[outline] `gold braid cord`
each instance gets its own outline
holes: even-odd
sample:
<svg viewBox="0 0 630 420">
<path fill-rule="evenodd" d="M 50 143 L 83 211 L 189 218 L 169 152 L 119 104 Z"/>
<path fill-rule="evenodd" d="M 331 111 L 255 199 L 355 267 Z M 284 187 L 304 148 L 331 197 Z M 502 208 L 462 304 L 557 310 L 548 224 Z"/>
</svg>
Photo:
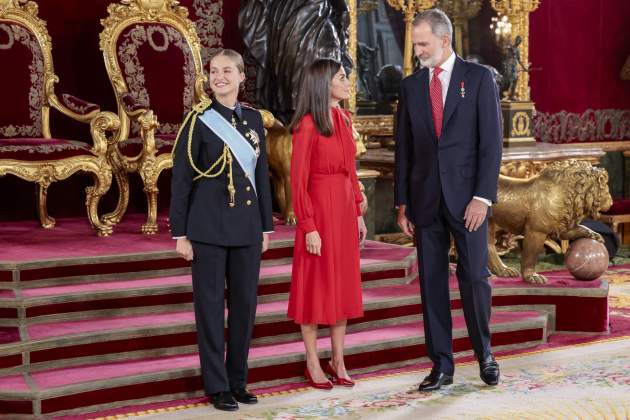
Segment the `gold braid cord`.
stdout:
<svg viewBox="0 0 630 420">
<path fill-rule="evenodd" d="M 172 151 L 174 162 L 174 156 L 177 145 L 182 134 L 183 129 L 192 117 L 192 120 L 188 131 L 187 146 L 187 154 L 189 163 L 192 168 L 197 174 L 193 179 L 194 182 L 202 178 L 216 178 L 224 172 L 227 165 L 228 171 L 228 185 L 227 189 L 229 194 L 229 207 L 235 207 L 235 195 L 236 191 L 234 186 L 232 165 L 233 159 L 229 148 L 225 143 L 221 156 L 205 171 L 201 171 L 196 165 L 192 156 L 192 140 L 194 129 L 198 115 L 202 114 L 212 103 L 210 99 L 202 101 L 193 107 L 193 110 L 189 112 L 179 130 Z"/>
</svg>

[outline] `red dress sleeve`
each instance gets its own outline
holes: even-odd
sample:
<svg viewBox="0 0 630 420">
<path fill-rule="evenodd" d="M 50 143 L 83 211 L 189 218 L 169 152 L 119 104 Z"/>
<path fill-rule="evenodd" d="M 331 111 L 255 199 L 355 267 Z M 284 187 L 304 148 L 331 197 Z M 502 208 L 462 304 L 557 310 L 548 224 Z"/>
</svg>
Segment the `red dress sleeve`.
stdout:
<svg viewBox="0 0 630 420">
<path fill-rule="evenodd" d="M 348 163 L 348 173 L 350 174 L 356 206 L 356 212 L 357 216 L 362 216 L 361 205 L 363 199 L 358 180 L 356 166 L 355 164 L 356 146 L 353 135 L 353 132 L 351 115 L 348 110 L 343 110 L 350 123 L 350 125 L 347 131 L 347 140 L 351 146 L 348 149 L 348 155 L 346 159 Z"/>
<path fill-rule="evenodd" d="M 307 233 L 317 230 L 313 219 L 314 213 L 311 199 L 308 192 L 311 157 L 313 145 L 318 135 L 311 116 L 307 115 L 300 120 L 293 133 L 292 142 L 291 171 L 291 180 L 292 200 L 293 208 L 297 218 L 297 224 L 300 229 Z"/>
</svg>

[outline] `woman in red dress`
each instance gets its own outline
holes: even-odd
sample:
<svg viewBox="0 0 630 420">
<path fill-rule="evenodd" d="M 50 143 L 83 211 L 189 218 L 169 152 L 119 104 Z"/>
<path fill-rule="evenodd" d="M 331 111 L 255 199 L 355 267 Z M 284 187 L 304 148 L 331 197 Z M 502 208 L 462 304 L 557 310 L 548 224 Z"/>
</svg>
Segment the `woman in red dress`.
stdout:
<svg viewBox="0 0 630 420">
<path fill-rule="evenodd" d="M 324 367 L 336 384 L 350 386 L 354 384 L 346 372 L 343 358 L 345 334 L 347 319 L 363 317 L 359 248 L 367 233 L 360 207 L 362 198 L 357 179 L 355 163 L 356 146 L 353 139 L 350 115 L 339 107 L 339 101 L 350 98 L 350 84 L 340 63 L 330 60 L 317 60 L 305 73 L 295 115 L 290 127 L 293 133 L 293 145 L 291 167 L 292 200 L 298 223 L 296 232 L 288 316 L 300 325 L 306 351 L 306 366 L 305 375 L 311 386 L 328 390 L 333 387 L 321 367 L 317 351 L 317 324 L 331 326 L 332 360 Z"/>
</svg>

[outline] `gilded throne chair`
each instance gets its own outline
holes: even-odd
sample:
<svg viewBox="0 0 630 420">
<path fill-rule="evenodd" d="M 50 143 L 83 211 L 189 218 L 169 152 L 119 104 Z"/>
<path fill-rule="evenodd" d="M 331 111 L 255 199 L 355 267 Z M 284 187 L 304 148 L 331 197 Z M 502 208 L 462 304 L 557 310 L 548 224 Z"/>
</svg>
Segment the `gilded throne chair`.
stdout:
<svg viewBox="0 0 630 420">
<path fill-rule="evenodd" d="M 100 198 L 110 189 L 112 173 L 106 156 L 108 141 L 105 133 L 119 129 L 118 117 L 113 113 L 101 112 L 98 106 L 66 94 L 57 96 L 54 88 L 59 79 L 54 72 L 51 51 L 51 40 L 44 21 L 38 18 L 38 5 L 32 1 L 0 0 L 0 86 L 0 91 L 4 100 L 0 117 L 0 177 L 9 174 L 37 184 L 37 200 L 38 214 L 42 228 L 53 228 L 56 220 L 48 215 L 46 202 L 48 187 L 54 182 L 63 180 L 78 172 L 91 173 L 95 183 L 86 189 L 86 204 L 89 221 L 99 236 L 106 236 L 112 233 L 112 227 L 99 221 L 98 208 Z M 50 128 L 50 112 L 52 108 L 75 120 L 89 124 L 92 137 L 91 144 L 73 139 L 62 139 L 53 137 Z"/>
<path fill-rule="evenodd" d="M 120 126 L 116 142 L 110 146 L 108 154 L 120 192 L 118 203 L 114 211 L 103 216 L 103 221 L 111 224 L 118 223 L 126 213 L 129 197 L 129 181 L 128 174 L 138 172 L 142 180 L 147 201 L 147 220 L 140 230 L 145 234 L 154 234 L 158 231 L 157 218 L 158 178 L 163 171 L 172 167 L 171 151 L 180 125 L 185 114 L 199 101 L 207 98 L 204 88 L 206 78 L 203 73 L 199 41 L 194 24 L 188 17 L 188 10 L 173 0 L 123 0 L 108 6 L 109 16 L 101 21 L 104 28 L 100 36 L 100 44 L 109 77 L 116 96 Z"/>
</svg>

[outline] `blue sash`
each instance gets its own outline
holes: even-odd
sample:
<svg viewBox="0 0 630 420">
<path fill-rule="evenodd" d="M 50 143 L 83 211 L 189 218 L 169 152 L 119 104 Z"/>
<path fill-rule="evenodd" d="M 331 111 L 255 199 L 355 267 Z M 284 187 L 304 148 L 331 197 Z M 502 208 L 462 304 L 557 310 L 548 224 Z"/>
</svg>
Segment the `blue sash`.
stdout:
<svg viewBox="0 0 630 420">
<path fill-rule="evenodd" d="M 255 176 L 255 172 L 257 161 L 257 157 L 253 147 L 233 125 L 224 118 L 214 109 L 208 109 L 203 113 L 198 118 L 211 130 L 229 147 L 232 154 L 236 159 L 238 163 L 244 171 L 256 194 Z"/>
</svg>

